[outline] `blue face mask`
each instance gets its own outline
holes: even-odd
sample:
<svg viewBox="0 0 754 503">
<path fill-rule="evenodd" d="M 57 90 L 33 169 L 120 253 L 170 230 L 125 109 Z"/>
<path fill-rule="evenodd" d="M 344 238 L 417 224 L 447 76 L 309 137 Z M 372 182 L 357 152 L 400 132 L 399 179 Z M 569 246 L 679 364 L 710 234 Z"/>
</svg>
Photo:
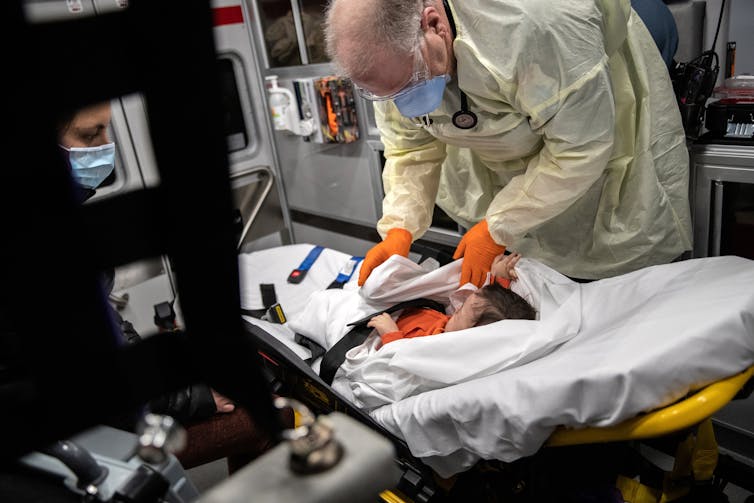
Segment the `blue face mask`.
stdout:
<svg viewBox="0 0 754 503">
<path fill-rule="evenodd" d="M 96 147 L 74 147 L 68 148 L 61 146 L 68 154 L 69 163 L 71 167 L 73 177 L 78 184 L 86 188 L 93 189 L 97 188 L 114 170 L 115 152 L 115 143 L 109 143 Z"/>
<path fill-rule="evenodd" d="M 437 109 L 441 103 L 446 83 L 451 78 L 447 75 L 441 75 L 428 80 L 424 85 L 418 86 L 395 98 L 394 102 L 402 115 L 409 118 L 422 116 L 430 113 Z"/>
</svg>

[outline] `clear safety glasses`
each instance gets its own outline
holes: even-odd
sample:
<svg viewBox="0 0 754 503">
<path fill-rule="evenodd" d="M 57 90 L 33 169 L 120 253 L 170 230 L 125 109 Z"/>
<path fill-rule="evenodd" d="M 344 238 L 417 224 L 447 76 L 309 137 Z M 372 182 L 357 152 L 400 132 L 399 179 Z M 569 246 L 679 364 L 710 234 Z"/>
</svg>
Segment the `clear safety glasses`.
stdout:
<svg viewBox="0 0 754 503">
<path fill-rule="evenodd" d="M 424 60 L 420 48 L 417 48 L 414 52 L 414 65 L 413 72 L 406 83 L 396 92 L 386 95 L 378 95 L 356 84 L 354 86 L 362 97 L 371 101 L 378 101 L 393 100 L 407 94 L 417 88 L 425 85 L 431 78 L 428 66 Z"/>
</svg>

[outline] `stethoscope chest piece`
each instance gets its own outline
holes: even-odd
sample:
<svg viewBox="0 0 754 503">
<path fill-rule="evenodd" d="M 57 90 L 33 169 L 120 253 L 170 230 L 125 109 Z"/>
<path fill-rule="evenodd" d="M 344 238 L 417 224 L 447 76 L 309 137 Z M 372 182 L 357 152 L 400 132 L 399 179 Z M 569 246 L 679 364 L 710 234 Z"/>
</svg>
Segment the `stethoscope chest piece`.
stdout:
<svg viewBox="0 0 754 503">
<path fill-rule="evenodd" d="M 469 110 L 468 99 L 466 94 L 460 90 L 461 108 L 459 111 L 455 112 L 452 118 L 452 123 L 456 128 L 463 129 L 470 129 L 476 126 L 478 122 L 477 115 Z"/>
<path fill-rule="evenodd" d="M 476 126 L 478 122 L 478 118 L 473 112 L 466 110 L 459 110 L 454 114 L 452 118 L 452 122 L 454 126 L 460 129 L 470 129 Z"/>
</svg>

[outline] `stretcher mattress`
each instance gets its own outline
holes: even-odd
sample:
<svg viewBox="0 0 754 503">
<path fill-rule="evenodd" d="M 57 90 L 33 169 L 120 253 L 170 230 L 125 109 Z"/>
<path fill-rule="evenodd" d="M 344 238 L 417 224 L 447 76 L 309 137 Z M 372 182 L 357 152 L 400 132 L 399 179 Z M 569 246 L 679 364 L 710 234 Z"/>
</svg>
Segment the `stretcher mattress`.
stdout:
<svg viewBox="0 0 754 503">
<path fill-rule="evenodd" d="M 535 261 L 522 259 L 517 267 L 520 280 L 512 287 L 537 307 L 539 320 L 506 320 L 482 327 L 428 337 L 397 341 L 380 348 L 375 334 L 361 346 L 350 350 L 333 387 L 368 412 L 375 421 L 407 442 L 412 454 L 446 477 L 469 468 L 480 459 L 511 461 L 535 453 L 556 427 L 607 426 L 666 405 L 707 384 L 743 370 L 754 363 L 754 262 L 734 256 L 690 260 L 648 268 L 618 277 L 585 284 L 576 283 Z M 460 261 L 432 271 L 395 256 L 375 270 L 361 290 L 352 279 L 342 291 L 322 292 L 350 256 L 326 249 L 300 285 L 286 284 L 285 279 L 310 251 L 312 245 L 294 245 L 240 256 L 243 306 L 252 310 L 262 306 L 258 283 L 273 283 L 290 321 L 287 325 L 274 325 L 249 318 L 307 359 L 309 352 L 293 343 L 293 331 L 308 332 L 329 347 L 346 331 L 344 324 L 399 301 L 423 296 L 443 301 L 456 290 Z"/>
</svg>

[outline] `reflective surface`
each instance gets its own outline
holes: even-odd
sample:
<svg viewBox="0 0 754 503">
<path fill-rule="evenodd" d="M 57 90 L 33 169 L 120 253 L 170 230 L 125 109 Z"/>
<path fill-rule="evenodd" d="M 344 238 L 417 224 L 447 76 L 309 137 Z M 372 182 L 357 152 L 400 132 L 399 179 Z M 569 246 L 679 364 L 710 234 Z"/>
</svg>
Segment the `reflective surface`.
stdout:
<svg viewBox="0 0 754 503">
<path fill-rule="evenodd" d="M 285 1 L 267 0 L 259 2 L 260 20 L 263 28 L 265 45 L 270 67 L 292 66 L 327 62 L 322 24 L 323 18 L 324 4 L 316 0 L 301 0 L 293 9 L 291 3 Z M 305 46 L 305 61 L 301 56 L 301 45 Z"/>
</svg>

